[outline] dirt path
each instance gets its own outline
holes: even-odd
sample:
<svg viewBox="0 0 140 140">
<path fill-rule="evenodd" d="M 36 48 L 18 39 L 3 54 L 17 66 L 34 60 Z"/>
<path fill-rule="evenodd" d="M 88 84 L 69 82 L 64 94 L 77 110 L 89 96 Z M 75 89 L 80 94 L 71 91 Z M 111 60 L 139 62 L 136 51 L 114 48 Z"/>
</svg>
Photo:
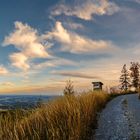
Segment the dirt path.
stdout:
<svg viewBox="0 0 140 140">
<path fill-rule="evenodd" d="M 140 140 L 140 100 L 138 100 L 138 95 L 134 94 L 132 95 L 126 95 L 120 96 L 114 99 L 110 102 L 108 104 L 101 114 L 100 113 L 100 117 L 98 121 L 98 127 L 96 130 L 96 131 L 95 135 L 93 139 L 100 140 Z"/>
</svg>

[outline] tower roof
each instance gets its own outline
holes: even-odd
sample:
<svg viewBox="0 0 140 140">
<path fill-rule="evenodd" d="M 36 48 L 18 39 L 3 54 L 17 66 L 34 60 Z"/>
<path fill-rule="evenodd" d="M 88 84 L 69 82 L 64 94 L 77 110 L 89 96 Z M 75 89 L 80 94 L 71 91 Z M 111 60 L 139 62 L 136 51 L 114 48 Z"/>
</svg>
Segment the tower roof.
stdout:
<svg viewBox="0 0 140 140">
<path fill-rule="evenodd" d="M 92 82 L 92 84 L 99 84 L 103 85 L 103 83 L 98 81 L 99 82 Z"/>
</svg>

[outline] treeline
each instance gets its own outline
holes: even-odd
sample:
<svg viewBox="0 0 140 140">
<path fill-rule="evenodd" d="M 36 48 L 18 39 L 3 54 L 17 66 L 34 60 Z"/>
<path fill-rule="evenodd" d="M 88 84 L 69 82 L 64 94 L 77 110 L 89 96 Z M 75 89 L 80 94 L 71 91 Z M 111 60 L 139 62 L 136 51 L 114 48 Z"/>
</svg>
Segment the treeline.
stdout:
<svg viewBox="0 0 140 140">
<path fill-rule="evenodd" d="M 137 62 L 131 62 L 130 65 L 129 69 L 127 69 L 127 65 L 125 63 L 123 66 L 121 73 L 120 80 L 121 86 L 121 90 L 124 92 L 126 92 L 132 88 L 136 89 L 135 90 L 135 92 L 139 92 L 140 88 L 140 64 Z"/>
</svg>

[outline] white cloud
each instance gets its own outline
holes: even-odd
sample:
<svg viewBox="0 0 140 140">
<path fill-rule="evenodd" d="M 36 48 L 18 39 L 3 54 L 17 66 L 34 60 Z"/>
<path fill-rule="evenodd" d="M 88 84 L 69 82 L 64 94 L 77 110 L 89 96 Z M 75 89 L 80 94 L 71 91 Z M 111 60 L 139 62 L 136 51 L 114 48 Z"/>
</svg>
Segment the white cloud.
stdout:
<svg viewBox="0 0 140 140">
<path fill-rule="evenodd" d="M 44 38 L 57 41 L 62 44 L 61 50 L 64 51 L 69 51 L 73 53 L 86 53 L 107 51 L 112 48 L 112 43 L 110 41 L 98 40 L 93 40 L 79 35 L 73 32 L 71 32 L 64 28 L 61 22 L 57 21 L 56 24 L 55 28 L 50 32 L 43 36 Z"/>
<path fill-rule="evenodd" d="M 55 27 L 52 31 L 45 34 L 38 35 L 38 31 L 34 29 L 28 25 L 20 22 L 15 22 L 15 30 L 6 37 L 3 43 L 4 46 L 10 45 L 14 45 L 18 50 L 18 52 L 12 53 L 9 57 L 13 66 L 25 71 L 29 70 L 32 65 L 34 68 L 34 64 L 31 63 L 31 60 L 37 58 L 46 58 L 50 57 L 48 50 L 50 47 L 49 43 L 50 43 L 52 47 L 53 44 L 55 40 L 56 41 L 61 44 L 61 51 L 67 51 L 73 53 L 83 53 L 100 52 L 109 51 L 112 47 L 112 43 L 108 41 L 100 40 L 93 40 L 83 36 L 81 36 L 73 32 L 71 32 L 64 28 L 61 22 L 57 21 Z M 36 68 L 47 67 L 55 67 L 59 65 L 70 65 L 74 62 L 71 62 L 67 60 L 58 59 L 58 60 L 51 56 L 51 60 L 41 64 L 37 64 Z M 77 24 L 70 24 L 75 28 L 81 28 L 81 25 Z M 45 42 L 44 44 L 45 41 L 50 42 L 44 46 Z"/>
<path fill-rule="evenodd" d="M 14 53 L 10 55 L 10 60 L 12 61 L 12 65 L 17 67 L 18 68 L 25 70 L 25 71 L 29 69 L 30 67 L 31 66 L 27 63 L 28 57 L 22 53 Z"/>
<path fill-rule="evenodd" d="M 26 72 L 28 70 L 32 67 L 35 71 L 35 69 L 39 69 L 47 67 L 54 67 L 68 65 L 75 66 L 76 64 L 75 62 L 65 59 L 55 57 L 51 57 L 51 59 L 43 63 L 36 64 L 31 61 L 32 59 L 41 58 L 47 58 L 50 56 L 47 49 L 51 46 L 42 44 L 46 41 L 51 42 L 52 42 L 52 46 L 55 40 L 56 41 L 61 44 L 61 51 L 65 51 L 77 54 L 79 53 L 83 54 L 88 53 L 93 53 L 93 52 L 97 53 L 104 52 L 112 50 L 113 46 L 113 45 L 110 41 L 98 40 L 93 40 L 86 37 L 80 35 L 74 32 L 72 32 L 64 28 L 61 22 L 57 21 L 54 29 L 51 31 L 45 34 L 38 35 L 38 31 L 34 29 L 28 25 L 20 22 L 15 22 L 15 30 L 6 37 L 3 43 L 4 46 L 10 45 L 10 44 L 15 46 L 18 50 L 18 52 L 12 53 L 9 57 L 11 61 L 12 65 Z M 77 28 L 81 26 L 76 24 L 74 26 Z"/>
<path fill-rule="evenodd" d="M 58 41 L 58 42 L 67 43 L 71 43 L 71 37 L 67 30 L 63 27 L 61 22 L 57 21 L 59 22 L 56 22 L 55 29 L 54 27 L 53 31 L 48 33 L 49 34 L 47 34 L 43 36 L 47 39 L 54 39 Z"/>
<path fill-rule="evenodd" d="M 0 66 L 0 75 L 4 75 L 9 73 L 7 69 L 1 65 Z"/>
<path fill-rule="evenodd" d="M 24 70 L 26 70 L 30 68 L 30 67 L 27 60 L 31 58 L 45 58 L 50 56 L 46 50 L 46 48 L 50 46 L 45 46 L 41 43 L 41 40 L 39 34 L 38 36 L 37 30 L 34 29 L 29 26 L 29 25 L 21 23 L 22 22 L 15 22 L 15 28 L 14 32 L 12 32 L 9 36 L 5 37 L 5 39 L 3 43 L 4 46 L 11 45 L 13 45 L 21 52 L 12 54 L 10 56 L 11 61 L 13 65 Z"/>
<path fill-rule="evenodd" d="M 86 20 L 90 20 L 92 19 L 94 15 L 103 15 L 108 14 L 106 15 L 111 15 L 118 11 L 119 9 L 119 8 L 115 3 L 111 2 L 110 2 L 107 0 L 86 0 L 85 2 L 81 3 L 77 4 L 79 5 L 72 6 L 64 5 L 65 4 L 58 5 L 53 9 L 51 13 L 53 17 L 54 16 L 55 16 L 59 15 L 64 14 L 68 16 L 75 16 L 82 19 Z"/>
</svg>

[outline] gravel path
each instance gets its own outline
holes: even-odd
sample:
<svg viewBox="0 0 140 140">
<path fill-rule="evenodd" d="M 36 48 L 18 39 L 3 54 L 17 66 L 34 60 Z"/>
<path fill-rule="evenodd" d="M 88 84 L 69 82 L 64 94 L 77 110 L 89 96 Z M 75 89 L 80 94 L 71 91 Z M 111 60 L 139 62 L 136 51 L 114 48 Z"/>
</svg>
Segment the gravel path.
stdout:
<svg viewBox="0 0 140 140">
<path fill-rule="evenodd" d="M 110 102 L 108 103 L 106 107 L 102 112 L 98 121 L 98 127 L 96 130 L 95 137 L 92 139 L 101 140 L 140 140 L 140 100 L 138 100 L 138 95 L 136 94 L 132 94 L 134 95 L 126 95 L 120 96 L 114 99 Z"/>
</svg>

